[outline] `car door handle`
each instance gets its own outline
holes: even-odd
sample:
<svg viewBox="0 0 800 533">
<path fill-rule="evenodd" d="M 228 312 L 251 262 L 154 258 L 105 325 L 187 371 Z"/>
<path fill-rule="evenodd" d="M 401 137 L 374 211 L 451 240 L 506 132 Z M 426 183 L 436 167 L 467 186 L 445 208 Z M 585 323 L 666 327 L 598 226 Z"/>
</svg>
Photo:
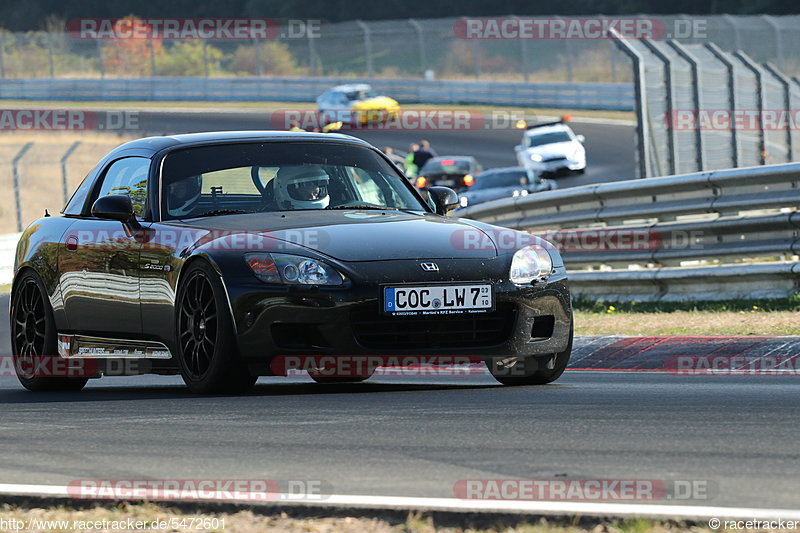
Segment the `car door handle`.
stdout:
<svg viewBox="0 0 800 533">
<path fill-rule="evenodd" d="M 66 250 L 75 252 L 78 248 L 78 239 L 75 235 L 71 235 L 69 236 L 68 236 L 65 242 Z"/>
</svg>

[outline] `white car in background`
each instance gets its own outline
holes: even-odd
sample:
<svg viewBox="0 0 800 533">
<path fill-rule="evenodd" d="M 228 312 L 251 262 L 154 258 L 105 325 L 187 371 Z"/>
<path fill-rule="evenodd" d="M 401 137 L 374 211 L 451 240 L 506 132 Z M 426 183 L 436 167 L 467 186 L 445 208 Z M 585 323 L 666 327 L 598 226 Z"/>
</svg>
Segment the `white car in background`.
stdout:
<svg viewBox="0 0 800 533">
<path fill-rule="evenodd" d="M 584 135 L 576 135 L 570 127 L 561 120 L 559 121 L 539 124 L 528 126 L 521 143 L 515 147 L 519 165 L 527 169 L 531 169 L 542 175 L 556 176 L 568 172 L 583 173 L 586 167 L 586 152 L 583 144 L 585 140 Z"/>
</svg>

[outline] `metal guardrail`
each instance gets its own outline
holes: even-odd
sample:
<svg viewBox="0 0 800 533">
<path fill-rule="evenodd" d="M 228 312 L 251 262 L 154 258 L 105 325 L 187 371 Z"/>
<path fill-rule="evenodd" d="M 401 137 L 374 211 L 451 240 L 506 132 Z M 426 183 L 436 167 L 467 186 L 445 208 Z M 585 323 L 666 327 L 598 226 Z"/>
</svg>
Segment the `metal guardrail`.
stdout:
<svg viewBox="0 0 800 533">
<path fill-rule="evenodd" d="M 788 297 L 800 289 L 800 186 L 800 163 L 790 163 L 584 186 L 495 201 L 469 207 L 461 212 L 462 216 L 543 235 L 560 246 L 576 297 L 608 301 L 703 300 Z"/>
<path fill-rule="evenodd" d="M 322 92 L 335 85 L 357 81 L 353 78 L 251 77 L 221 78 L 164 77 L 117 79 L 0 79 L 0 99 L 70 101 L 268 101 L 305 102 L 314 101 Z M 633 87 L 628 84 L 600 83 L 530 83 L 450 81 L 430 81 L 415 79 L 373 79 L 369 82 L 379 91 L 388 94 L 402 103 L 448 104 L 471 104 L 582 109 L 632 110 L 634 105 Z"/>
</svg>

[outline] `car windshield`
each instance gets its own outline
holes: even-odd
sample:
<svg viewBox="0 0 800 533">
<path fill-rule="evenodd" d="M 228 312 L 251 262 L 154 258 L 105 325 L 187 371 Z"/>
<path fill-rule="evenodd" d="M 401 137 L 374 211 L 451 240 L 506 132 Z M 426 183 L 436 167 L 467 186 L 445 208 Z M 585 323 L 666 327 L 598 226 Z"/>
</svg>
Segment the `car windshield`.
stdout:
<svg viewBox="0 0 800 533">
<path fill-rule="evenodd" d="M 396 209 L 422 212 L 426 209 L 407 183 L 390 165 L 371 149 L 351 145 L 327 142 L 268 142 L 264 143 L 241 143 L 195 147 L 175 151 L 165 158 L 162 170 L 162 219 L 170 219 L 238 213 L 324 209 Z"/>
<path fill-rule="evenodd" d="M 345 93 L 348 100 L 353 101 L 361 100 L 378 97 L 380 95 L 373 89 L 365 89 L 367 90 L 350 91 Z"/>
<path fill-rule="evenodd" d="M 468 159 L 436 158 L 428 161 L 419 172 L 420 175 L 433 174 L 465 174 L 470 172 L 470 163 Z"/>
<path fill-rule="evenodd" d="M 528 178 L 524 171 L 506 171 L 502 172 L 485 172 L 479 176 L 471 190 L 479 190 L 502 187 L 524 186 L 528 184 Z"/>
<path fill-rule="evenodd" d="M 564 131 L 555 131 L 552 132 L 529 136 L 526 137 L 526 145 L 529 147 L 571 141 L 572 139 L 568 132 Z"/>
</svg>

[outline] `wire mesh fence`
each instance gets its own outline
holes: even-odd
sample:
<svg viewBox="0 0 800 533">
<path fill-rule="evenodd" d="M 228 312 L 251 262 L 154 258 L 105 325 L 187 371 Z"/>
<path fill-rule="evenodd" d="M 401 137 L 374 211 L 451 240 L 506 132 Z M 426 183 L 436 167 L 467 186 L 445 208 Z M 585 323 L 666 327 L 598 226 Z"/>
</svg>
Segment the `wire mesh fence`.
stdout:
<svg viewBox="0 0 800 533">
<path fill-rule="evenodd" d="M 442 18 L 326 23 L 315 23 L 315 31 L 285 31 L 292 21 L 284 22 L 281 31 L 268 40 L 219 39 L 106 39 L 76 38 L 75 33 L 64 31 L 14 33 L 0 30 L 0 78 L 61 77 L 236 76 L 240 75 L 289 76 L 396 77 L 434 77 L 438 79 L 469 79 L 519 81 L 614 82 L 632 81 L 624 57 L 605 37 L 521 38 L 469 39 L 455 30 L 462 18 Z M 770 61 L 790 76 L 800 73 L 800 58 L 793 53 L 800 45 L 800 16 L 658 16 L 636 15 L 637 19 L 654 21 L 663 31 L 659 37 L 676 39 L 684 44 L 712 42 L 727 50 L 743 49 L 758 62 Z M 592 17 L 562 19 L 556 16 L 538 20 L 569 22 L 615 19 L 598 15 Z M 514 19 L 509 15 L 496 20 Z"/>
</svg>

